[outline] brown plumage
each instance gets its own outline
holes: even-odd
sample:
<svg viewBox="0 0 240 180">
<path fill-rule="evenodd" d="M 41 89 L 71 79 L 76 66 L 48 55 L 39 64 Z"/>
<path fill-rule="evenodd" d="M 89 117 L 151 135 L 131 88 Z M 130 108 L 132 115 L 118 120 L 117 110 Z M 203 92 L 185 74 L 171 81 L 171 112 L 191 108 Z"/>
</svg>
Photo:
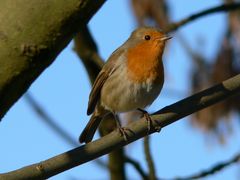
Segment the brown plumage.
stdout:
<svg viewBox="0 0 240 180">
<path fill-rule="evenodd" d="M 102 119 L 106 114 L 111 113 L 115 114 L 121 112 L 128 112 L 140 108 L 144 108 L 152 103 L 159 94 L 162 88 L 164 79 L 164 73 L 162 61 L 162 56 L 165 45 L 165 43 L 170 37 L 166 36 L 163 32 L 155 28 L 147 27 L 139 28 L 133 32 L 128 40 L 110 56 L 110 57 L 97 77 L 90 94 L 87 115 L 93 114 L 90 120 L 80 136 L 79 141 L 89 143 L 92 139 L 94 134 Z M 124 134 L 121 127 L 119 127 L 122 133 Z"/>
</svg>

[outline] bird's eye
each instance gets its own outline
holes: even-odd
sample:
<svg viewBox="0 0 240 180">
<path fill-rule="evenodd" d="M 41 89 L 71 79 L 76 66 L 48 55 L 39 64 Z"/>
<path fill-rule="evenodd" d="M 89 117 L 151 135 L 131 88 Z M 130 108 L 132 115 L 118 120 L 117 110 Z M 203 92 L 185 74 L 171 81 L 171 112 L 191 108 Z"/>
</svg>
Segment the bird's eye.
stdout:
<svg viewBox="0 0 240 180">
<path fill-rule="evenodd" d="M 151 39 L 150 35 L 145 35 L 144 39 L 145 37 L 145 40 L 150 40 Z"/>
</svg>

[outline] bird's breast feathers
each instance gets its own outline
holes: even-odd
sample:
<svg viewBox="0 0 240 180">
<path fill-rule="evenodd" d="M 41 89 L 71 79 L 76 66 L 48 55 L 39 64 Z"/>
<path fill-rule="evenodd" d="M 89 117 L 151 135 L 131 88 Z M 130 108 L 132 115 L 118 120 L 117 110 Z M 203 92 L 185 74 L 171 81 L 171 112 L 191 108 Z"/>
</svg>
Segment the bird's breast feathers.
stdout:
<svg viewBox="0 0 240 180">
<path fill-rule="evenodd" d="M 114 72 L 109 78 L 104 85 L 102 89 L 101 96 L 101 102 L 102 106 L 111 111 L 120 112 L 125 112 L 133 110 L 137 108 L 143 108 L 151 104 L 156 98 L 159 94 L 162 88 L 163 83 L 163 79 L 157 83 L 151 78 L 146 78 L 146 80 L 142 82 L 136 82 L 131 80 L 127 74 L 127 69 L 125 65 L 120 66 L 122 67 L 117 68 Z"/>
<path fill-rule="evenodd" d="M 127 74 L 130 80 L 137 83 L 144 83 L 151 82 L 159 84 L 161 84 L 163 80 L 164 76 L 162 60 L 162 55 L 161 53 L 157 53 L 156 54 L 155 49 L 133 48 L 131 49 L 130 49 L 126 55 L 127 57 L 126 67 L 127 69 Z"/>
</svg>

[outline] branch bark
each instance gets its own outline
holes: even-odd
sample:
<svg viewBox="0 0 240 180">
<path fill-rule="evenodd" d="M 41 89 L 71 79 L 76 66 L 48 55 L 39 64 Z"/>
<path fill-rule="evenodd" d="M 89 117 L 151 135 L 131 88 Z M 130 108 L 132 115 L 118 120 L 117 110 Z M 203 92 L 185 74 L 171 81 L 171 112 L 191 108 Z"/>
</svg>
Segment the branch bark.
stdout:
<svg viewBox="0 0 240 180">
<path fill-rule="evenodd" d="M 93 15 L 101 6 L 106 0 L 93 1 L 95 0 L 73 0 L 69 1 L 61 0 L 36 1 L 28 0 L 16 0 L 13 2 L 6 0 L 1 0 L 0 3 L 1 10 L 0 17 L 0 50 L 1 48 L 0 58 L 0 120 L 8 110 L 22 95 L 36 78 L 51 64 L 62 49 L 66 46 L 81 27 L 82 25 L 86 24 Z"/>
<path fill-rule="evenodd" d="M 145 136 L 148 134 L 148 127 L 144 117 L 138 121 L 131 123 L 127 128 L 132 130 L 127 133 L 128 139 L 127 143 L 122 136 L 120 136 L 118 131 L 114 131 L 100 139 L 74 149 L 49 159 L 11 172 L 0 174 L 0 179 L 6 180 L 5 179 L 9 180 L 18 178 L 27 179 L 43 179 L 48 178 L 69 169 L 92 160 L 119 148 L 124 146 Z M 152 120 L 154 120 L 150 134 L 157 132 L 162 128 L 184 117 L 204 108 L 205 108 L 240 92 L 240 74 L 219 84 L 180 101 L 164 108 L 151 115 Z"/>
</svg>

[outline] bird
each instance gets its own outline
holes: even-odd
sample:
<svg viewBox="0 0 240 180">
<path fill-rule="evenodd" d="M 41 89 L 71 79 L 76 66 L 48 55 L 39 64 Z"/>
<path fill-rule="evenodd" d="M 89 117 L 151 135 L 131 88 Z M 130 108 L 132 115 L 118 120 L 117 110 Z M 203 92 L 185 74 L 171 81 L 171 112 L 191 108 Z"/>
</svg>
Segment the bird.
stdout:
<svg viewBox="0 0 240 180">
<path fill-rule="evenodd" d="M 118 48 L 111 54 L 96 78 L 89 96 L 87 115 L 92 115 L 89 121 L 79 137 L 79 143 L 87 143 L 91 142 L 96 131 L 101 121 L 107 114 L 112 113 L 116 120 L 118 128 L 126 141 L 125 129 L 121 127 L 117 114 L 124 112 L 129 112 L 134 110 L 138 110 L 142 112 L 149 124 L 150 124 L 151 119 L 148 113 L 144 108 L 152 104 L 152 103 L 159 95 L 164 83 L 164 70 L 162 58 L 166 43 L 171 37 L 165 33 L 160 29 L 153 27 L 139 27 L 131 33 L 130 37 Z"/>
</svg>

